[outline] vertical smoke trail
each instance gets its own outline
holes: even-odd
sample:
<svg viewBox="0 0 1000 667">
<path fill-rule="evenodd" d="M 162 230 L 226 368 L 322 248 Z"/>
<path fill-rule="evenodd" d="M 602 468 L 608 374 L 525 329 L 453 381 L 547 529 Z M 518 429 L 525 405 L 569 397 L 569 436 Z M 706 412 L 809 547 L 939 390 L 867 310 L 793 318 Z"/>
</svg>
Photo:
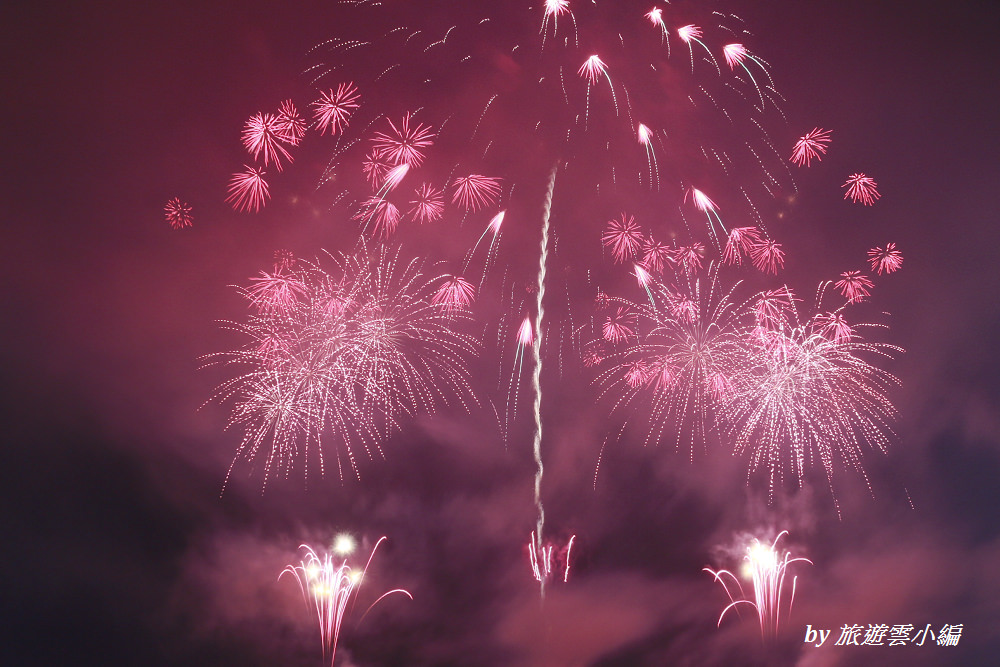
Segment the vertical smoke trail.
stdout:
<svg viewBox="0 0 1000 667">
<path fill-rule="evenodd" d="M 534 498 L 538 513 L 536 532 L 539 545 L 543 543 L 544 510 L 541 497 L 541 485 L 543 474 L 543 465 L 541 455 L 542 426 L 541 421 L 541 387 L 540 383 L 541 369 L 541 354 L 543 310 L 550 214 L 554 184 L 557 166 L 553 166 L 549 176 L 544 207 L 540 257 L 537 290 L 535 329 L 535 335 L 532 347 L 534 363 L 533 377 L 535 426 L 534 443 L 534 457 L 537 468 L 535 478 Z M 543 600 L 545 591 L 545 578 L 542 576 L 540 583 L 540 593 Z"/>
</svg>

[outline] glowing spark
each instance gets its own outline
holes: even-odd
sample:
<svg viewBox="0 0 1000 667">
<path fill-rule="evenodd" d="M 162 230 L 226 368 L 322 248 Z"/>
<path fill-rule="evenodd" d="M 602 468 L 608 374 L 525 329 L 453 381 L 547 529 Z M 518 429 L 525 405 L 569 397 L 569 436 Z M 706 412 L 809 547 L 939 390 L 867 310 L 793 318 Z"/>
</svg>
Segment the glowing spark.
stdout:
<svg viewBox="0 0 1000 667">
<path fill-rule="evenodd" d="M 781 249 L 781 244 L 775 242 L 769 239 L 765 239 L 756 243 L 751 247 L 750 256 L 754 267 L 763 273 L 776 275 L 779 269 L 783 268 L 785 252 Z"/>
<path fill-rule="evenodd" d="M 565 583 L 569 581 L 571 552 L 576 536 L 572 536 L 565 547 L 556 552 L 556 546 L 551 543 L 542 543 L 536 536 L 533 531 L 528 546 L 529 560 L 535 580 L 542 584 L 552 578 L 557 567 L 561 564 L 563 569 L 561 580 Z"/>
</svg>

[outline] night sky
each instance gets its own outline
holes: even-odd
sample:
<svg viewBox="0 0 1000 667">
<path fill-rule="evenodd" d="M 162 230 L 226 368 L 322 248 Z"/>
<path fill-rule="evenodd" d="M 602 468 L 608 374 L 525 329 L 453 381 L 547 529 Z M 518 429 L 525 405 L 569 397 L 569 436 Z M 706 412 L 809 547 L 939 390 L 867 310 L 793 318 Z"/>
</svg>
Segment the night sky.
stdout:
<svg viewBox="0 0 1000 667">
<path fill-rule="evenodd" d="M 875 336 L 906 351 L 880 364 L 902 381 L 890 395 L 900 414 L 891 451 L 864 457 L 872 492 L 855 472 L 837 469 L 839 518 L 824 477 L 814 472 L 800 489 L 787 481 L 769 500 L 766 479 L 747 483 L 746 461 L 718 448 L 692 457 L 633 434 L 605 450 L 595 489 L 594 473 L 603 440 L 616 423 L 582 367 L 543 376 L 546 533 L 555 540 L 577 535 L 571 582 L 549 586 L 542 606 L 524 547 L 535 520 L 528 385 L 514 436 L 505 443 L 487 407 L 418 416 L 384 443 L 385 459 L 360 463 L 361 478 L 293 474 L 265 482 L 260 467 L 238 462 L 224 494 L 222 487 L 241 433 L 226 429 L 228 406 L 208 401 L 227 370 L 201 367 L 200 357 L 241 343 L 218 320 L 243 318 L 247 307 L 231 287 L 270 267 L 274 250 L 286 247 L 302 258 L 351 247 L 358 225 L 331 210 L 326 191 L 315 186 L 326 160 L 319 137 L 272 185 L 273 200 L 260 214 L 236 213 L 224 202 L 229 176 L 248 161 L 238 136 L 247 117 L 291 97 L 303 108 L 316 94 L 303 71 L 315 62 L 312 45 L 372 27 L 345 24 L 333 3 L 120 3 L 3 9 L 4 169 L 0 192 L 6 267 L 3 298 L 4 435 L 0 466 L 2 573 L 0 663 L 7 665 L 321 665 L 316 629 L 293 582 L 276 578 L 304 542 L 322 547 L 343 530 L 358 536 L 364 552 L 386 535 L 343 632 L 336 665 L 741 665 L 990 664 L 1000 649 L 1000 371 L 996 211 L 1000 210 L 995 51 L 998 12 L 990 3 L 775 2 L 717 5 L 745 19 L 748 48 L 765 58 L 785 102 L 768 135 L 783 155 L 798 136 L 816 126 L 834 129 L 830 155 L 808 170 L 792 168 L 798 194 L 763 207 L 790 256 L 781 278 L 808 298 L 817 282 L 861 265 L 866 249 L 893 240 L 906 256 L 900 272 L 882 278 L 857 317 L 889 326 Z M 738 567 L 742 535 L 770 538 L 784 528 L 792 555 L 803 556 L 793 612 L 777 641 L 764 646 L 751 614 L 716 622 L 727 598 L 702 567 Z M 965 625 L 958 646 L 834 647 L 841 625 Z M 537 260 L 537 222 L 510 233 L 509 265 L 529 283 Z M 602 218 L 567 238 L 560 280 L 582 279 L 576 247 L 598 253 Z M 854 170 L 875 176 L 883 198 L 871 208 L 844 202 L 840 184 Z M 585 190 L 557 180 L 554 213 L 567 219 L 588 205 Z M 176 195 L 194 206 L 194 227 L 174 232 L 163 220 L 163 204 Z M 547 170 L 510 134 L 507 168 Z M 410 233 L 411 247 L 430 257 L 450 243 Z M 415 599 L 389 598 L 356 623 L 379 592 L 405 587 Z M 822 648 L 802 643 L 806 625 L 834 631 Z M 458 80 L 439 93 L 460 111 L 466 84 Z M 494 358 L 477 361 L 488 391 L 500 367 Z M 407 110 L 409 90 L 386 102 L 395 116 Z M 677 12 L 710 17 L 704 6 L 676 3 Z M 539 18 L 541 9 L 511 1 L 511 11 Z M 674 39 L 676 65 L 684 72 L 687 55 Z M 476 11 L 458 2 L 463 21 Z M 664 154 L 665 169 L 684 169 Z"/>
</svg>

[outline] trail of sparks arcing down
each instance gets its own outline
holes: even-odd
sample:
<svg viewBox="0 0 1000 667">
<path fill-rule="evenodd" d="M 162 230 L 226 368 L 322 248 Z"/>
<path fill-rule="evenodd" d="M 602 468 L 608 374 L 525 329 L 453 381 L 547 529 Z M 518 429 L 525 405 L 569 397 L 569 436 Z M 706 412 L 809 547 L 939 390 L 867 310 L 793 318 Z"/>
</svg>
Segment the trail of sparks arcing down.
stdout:
<svg viewBox="0 0 1000 667">
<path fill-rule="evenodd" d="M 542 543 L 533 531 L 530 540 L 527 546 L 533 575 L 537 581 L 541 584 L 553 578 L 557 567 L 562 566 L 562 574 L 560 578 L 563 583 L 568 582 L 570 573 L 572 549 L 576 536 L 572 535 L 565 547 L 556 550 L 556 545 L 552 543 Z"/>
<path fill-rule="evenodd" d="M 766 641 L 775 638 L 780 627 L 782 603 L 788 566 L 797 562 L 813 563 L 808 559 L 802 557 L 792 558 L 789 551 L 779 554 L 776 548 L 777 543 L 788 531 L 781 531 L 771 545 L 761 544 L 755 537 L 747 548 L 743 572 L 744 578 L 752 581 L 754 600 L 748 599 L 738 577 L 728 570 L 716 571 L 706 567 L 702 570 L 710 573 L 723 587 L 731 602 L 723 610 L 718 621 L 719 626 L 726 614 L 732 609 L 738 610 L 738 605 L 747 604 L 754 608 L 758 616 L 762 638 Z M 791 593 L 788 600 L 786 618 L 790 613 L 794 601 L 797 576 L 792 579 Z M 734 583 L 739 591 L 739 597 L 734 597 L 733 590 L 727 582 L 727 577 L 730 583 Z"/>
<path fill-rule="evenodd" d="M 355 549 L 355 542 L 350 536 L 339 535 L 330 551 L 321 557 L 308 545 L 299 546 L 306 553 L 299 565 L 288 565 L 278 577 L 289 574 L 296 579 L 302 593 L 306 606 L 315 611 L 319 627 L 323 659 L 329 655 L 330 665 L 334 663 L 345 612 L 352 597 L 356 600 L 358 591 L 379 545 L 387 539 L 384 535 L 376 543 L 363 569 L 352 568 L 347 559 Z M 413 600 L 412 594 L 403 589 L 394 589 L 384 593 L 369 606 L 368 611 L 383 599 L 392 594 L 399 593 Z"/>
<path fill-rule="evenodd" d="M 542 326 L 544 313 L 543 303 L 548 252 L 549 226 L 553 192 L 557 169 L 555 165 L 550 172 L 544 206 L 541 245 L 537 286 L 535 336 L 532 346 L 534 366 L 533 372 L 534 408 L 535 429 L 533 445 L 534 459 L 537 467 L 535 476 L 534 499 L 538 514 L 535 533 L 540 544 L 543 538 L 544 516 L 544 509 L 541 496 L 541 487 L 544 469 L 541 452 L 542 431 L 541 412 L 541 358 Z M 541 596 L 544 600 L 545 588 L 545 578 L 539 580 Z"/>
</svg>

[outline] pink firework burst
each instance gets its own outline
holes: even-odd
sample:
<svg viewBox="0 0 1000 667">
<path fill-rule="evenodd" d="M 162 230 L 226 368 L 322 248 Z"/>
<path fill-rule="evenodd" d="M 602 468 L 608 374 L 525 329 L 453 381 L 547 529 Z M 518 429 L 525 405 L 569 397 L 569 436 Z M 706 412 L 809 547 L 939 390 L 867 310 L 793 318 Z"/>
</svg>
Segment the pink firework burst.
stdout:
<svg viewBox="0 0 1000 667">
<path fill-rule="evenodd" d="M 748 52 L 742 43 L 732 43 L 724 46 L 723 50 L 726 63 L 734 70 L 737 65 L 742 65 L 743 61 L 748 57 Z"/>
<path fill-rule="evenodd" d="M 729 236 L 722 257 L 724 263 L 728 265 L 742 265 L 743 256 L 749 256 L 755 246 L 760 244 L 763 241 L 759 231 L 756 227 L 738 227 L 730 230 Z"/>
<path fill-rule="evenodd" d="M 306 124 L 291 99 L 281 102 L 277 116 L 277 122 L 281 140 L 293 146 L 298 146 L 301 141 L 304 137 L 306 132 Z"/>
<path fill-rule="evenodd" d="M 846 343 L 850 341 L 853 335 L 853 330 L 841 313 L 829 313 L 825 314 L 819 314 L 814 317 L 814 323 L 819 329 L 821 335 L 836 344 Z"/>
<path fill-rule="evenodd" d="M 658 241 L 651 235 L 643 244 L 643 253 L 642 264 L 650 271 L 657 274 L 662 273 L 669 264 L 675 261 L 675 251 L 669 246 Z"/>
<path fill-rule="evenodd" d="M 794 302 L 798 300 L 787 286 L 779 289 L 765 291 L 759 294 L 753 307 L 755 318 L 759 326 L 771 324 L 776 326 L 785 321 L 788 314 L 794 312 Z"/>
<path fill-rule="evenodd" d="M 718 208 L 714 202 L 710 198 L 697 188 L 691 187 L 688 192 L 688 195 L 698 210 L 706 213 L 713 212 L 711 213 L 717 212 Z"/>
<path fill-rule="evenodd" d="M 376 151 L 394 165 L 406 164 L 415 167 L 419 167 L 425 157 L 423 150 L 433 145 L 435 135 L 430 126 L 417 124 L 412 128 L 410 122 L 411 114 L 406 113 L 398 127 L 389 120 L 391 132 L 378 132 L 372 138 Z"/>
<path fill-rule="evenodd" d="M 606 229 L 602 237 L 602 241 L 605 247 L 610 249 L 615 262 L 623 262 L 634 257 L 642 245 L 643 238 L 640 226 L 636 223 L 633 216 L 622 213 L 619 218 L 608 221 Z"/>
<path fill-rule="evenodd" d="M 850 303 L 855 303 L 860 302 L 870 295 L 870 289 L 873 288 L 873 284 L 867 276 L 858 271 L 849 271 L 841 273 L 841 279 L 835 283 L 835 286 L 848 301 Z"/>
<path fill-rule="evenodd" d="M 165 217 L 166 221 L 172 229 L 179 229 L 192 226 L 192 207 L 178 198 L 174 197 L 168 201 L 164 207 Z"/>
<path fill-rule="evenodd" d="M 618 307 L 615 313 L 608 315 L 602 329 L 604 339 L 612 343 L 617 343 L 626 342 L 635 335 L 636 317 L 635 313 L 626 307 Z"/>
<path fill-rule="evenodd" d="M 498 201 L 500 193 L 499 178 L 483 176 L 476 174 L 454 179 L 451 184 L 452 190 L 452 202 L 460 205 L 468 211 L 474 212 L 480 209 L 495 205 Z"/>
<path fill-rule="evenodd" d="M 633 265 L 633 273 L 642 287 L 647 288 L 653 281 L 652 275 L 640 264 L 637 263 Z"/>
<path fill-rule="evenodd" d="M 697 270 L 702 268 L 702 258 L 705 252 L 705 245 L 694 241 L 690 246 L 679 247 L 675 254 L 676 261 L 681 265 L 688 274 L 692 274 Z"/>
<path fill-rule="evenodd" d="M 441 308 L 444 313 L 449 316 L 460 311 L 467 310 L 475 298 L 475 286 L 459 276 L 449 276 L 446 281 L 430 300 L 433 304 Z"/>
<path fill-rule="evenodd" d="M 305 296 L 307 292 L 304 282 L 291 274 L 284 274 L 279 271 L 269 274 L 262 271 L 260 277 L 251 278 L 252 285 L 246 292 L 253 307 L 261 314 L 286 314 L 292 311 L 296 307 L 299 298 Z"/>
<path fill-rule="evenodd" d="M 406 175 L 411 167 L 408 164 L 404 163 L 392 168 L 392 169 L 387 172 L 385 179 L 380 188 L 380 192 L 386 193 L 396 188 Z"/>
<path fill-rule="evenodd" d="M 590 85 L 594 85 L 601 75 L 607 77 L 607 69 L 605 64 L 597 54 L 588 57 L 578 71 L 579 75 L 587 80 Z"/>
<path fill-rule="evenodd" d="M 876 181 L 862 173 L 855 173 L 850 176 L 842 187 L 847 188 L 843 199 L 851 198 L 852 202 L 857 203 L 859 201 L 865 205 L 872 206 L 880 197 Z"/>
<path fill-rule="evenodd" d="M 781 244 L 769 239 L 767 239 L 753 245 L 750 252 L 750 256 L 754 267 L 763 273 L 776 275 L 779 269 L 783 268 L 785 253 L 782 249 Z"/>
<path fill-rule="evenodd" d="M 826 154 L 827 146 L 831 142 L 830 135 L 832 131 L 823 129 L 817 127 L 800 138 L 795 144 L 791 158 L 790 158 L 793 163 L 799 166 L 810 166 L 811 159 L 822 160 L 821 156 Z"/>
<path fill-rule="evenodd" d="M 400 212 L 396 206 L 383 198 L 373 197 L 364 201 L 359 210 L 352 218 L 363 221 L 366 229 L 369 223 L 373 223 L 373 234 L 386 239 L 394 233 L 400 220 Z"/>
<path fill-rule="evenodd" d="M 689 298 L 678 295 L 675 300 L 671 302 L 670 307 L 671 315 L 681 322 L 689 324 L 693 324 L 697 322 L 699 318 L 699 306 L 695 301 Z"/>
<path fill-rule="evenodd" d="M 229 194 L 225 201 L 232 205 L 235 210 L 246 211 L 252 210 L 259 211 L 269 197 L 269 188 L 267 183 L 263 178 L 265 173 L 263 169 L 258 169 L 245 165 L 247 171 L 239 173 L 233 175 L 228 188 Z"/>
<path fill-rule="evenodd" d="M 410 201 L 411 207 L 408 213 L 414 220 L 422 224 L 436 221 L 442 218 L 444 211 L 443 191 L 424 182 L 415 192 L 415 199 Z"/>
<path fill-rule="evenodd" d="M 688 45 L 692 40 L 697 41 L 703 34 L 701 29 L 697 26 L 693 24 L 688 24 L 677 29 L 677 36 Z"/>
<path fill-rule="evenodd" d="M 336 90 L 331 89 L 320 94 L 320 98 L 311 104 L 315 108 L 313 112 L 320 134 L 324 134 L 328 129 L 332 136 L 346 128 L 353 111 L 358 107 L 359 94 L 353 83 L 340 83 Z"/>
<path fill-rule="evenodd" d="M 367 153 L 362 161 L 362 171 L 373 190 L 377 190 L 384 181 L 392 166 L 378 151 L 372 150 Z"/>
<path fill-rule="evenodd" d="M 265 166 L 273 162 L 280 172 L 282 169 L 281 158 L 291 161 L 291 156 L 281 144 L 286 142 L 285 131 L 281 122 L 276 115 L 264 113 L 256 113 L 247 120 L 241 138 L 246 149 L 257 159 L 261 159 Z"/>
<path fill-rule="evenodd" d="M 629 365 L 625 372 L 624 380 L 630 387 L 634 389 L 646 384 L 652 376 L 652 372 L 644 360 L 637 360 Z"/>
<path fill-rule="evenodd" d="M 891 273 L 899 269 L 903 261 L 902 253 L 896 249 L 896 244 L 890 242 L 883 248 L 876 247 L 869 250 L 868 255 L 872 270 L 877 271 L 878 275 Z"/>
</svg>

